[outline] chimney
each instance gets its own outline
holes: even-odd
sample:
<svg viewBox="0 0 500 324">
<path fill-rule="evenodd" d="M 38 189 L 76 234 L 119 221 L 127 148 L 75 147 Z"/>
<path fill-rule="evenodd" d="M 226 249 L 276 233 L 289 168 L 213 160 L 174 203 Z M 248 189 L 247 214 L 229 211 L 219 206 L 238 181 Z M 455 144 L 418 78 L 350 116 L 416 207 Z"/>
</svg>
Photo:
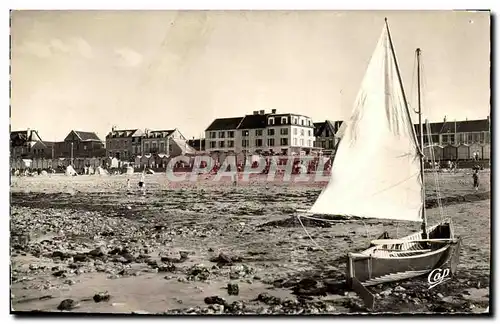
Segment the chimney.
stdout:
<svg viewBox="0 0 500 324">
<path fill-rule="evenodd" d="M 265 114 L 265 110 L 260 110 L 260 115 L 264 115 Z"/>
<path fill-rule="evenodd" d="M 443 121 L 446 122 L 447 120 L 447 116 L 445 114 L 444 119 Z"/>
<path fill-rule="evenodd" d="M 113 133 L 116 129 L 116 126 L 114 126 L 116 125 L 112 126 L 112 131 Z"/>
<path fill-rule="evenodd" d="M 259 113 L 259 111 L 253 111 L 253 115 L 258 115 Z"/>
<path fill-rule="evenodd" d="M 276 109 L 272 109 L 271 112 L 272 114 L 276 114 Z"/>
</svg>

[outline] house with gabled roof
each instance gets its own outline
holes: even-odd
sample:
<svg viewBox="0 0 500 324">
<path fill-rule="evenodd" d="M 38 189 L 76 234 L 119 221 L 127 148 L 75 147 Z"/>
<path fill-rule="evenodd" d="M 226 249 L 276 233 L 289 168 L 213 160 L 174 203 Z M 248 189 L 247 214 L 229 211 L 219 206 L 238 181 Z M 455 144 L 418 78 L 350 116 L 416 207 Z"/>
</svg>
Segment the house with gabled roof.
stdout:
<svg viewBox="0 0 500 324">
<path fill-rule="evenodd" d="M 77 158 L 81 158 L 104 157 L 106 154 L 105 144 L 98 136 L 95 132 L 71 130 L 65 138 L 63 142 L 58 142 L 54 143 L 54 157 Z"/>
<path fill-rule="evenodd" d="M 142 150 L 143 154 L 165 154 L 170 156 L 174 156 L 179 155 L 184 153 L 184 149 L 188 148 L 187 140 L 181 132 L 176 128 L 172 129 L 160 130 L 152 130 L 146 129 L 144 134 L 142 138 Z"/>
<path fill-rule="evenodd" d="M 326 120 L 323 122 L 318 122 L 314 123 L 315 144 L 313 145 L 317 148 L 321 148 L 324 155 L 333 155 L 340 139 L 336 134 L 342 125 L 343 121 L 336 121 Z"/>
<path fill-rule="evenodd" d="M 143 130 L 139 129 L 122 129 L 120 130 L 113 126 L 111 132 L 106 135 L 106 156 L 122 160 L 133 161 L 137 155 L 142 155 L 142 139 L 145 134 Z"/>
<path fill-rule="evenodd" d="M 32 158 L 34 154 L 33 147 L 37 142 L 41 141 L 40 137 L 37 130 L 26 129 L 28 130 L 12 131 L 10 133 L 10 150 L 11 158 Z"/>
</svg>

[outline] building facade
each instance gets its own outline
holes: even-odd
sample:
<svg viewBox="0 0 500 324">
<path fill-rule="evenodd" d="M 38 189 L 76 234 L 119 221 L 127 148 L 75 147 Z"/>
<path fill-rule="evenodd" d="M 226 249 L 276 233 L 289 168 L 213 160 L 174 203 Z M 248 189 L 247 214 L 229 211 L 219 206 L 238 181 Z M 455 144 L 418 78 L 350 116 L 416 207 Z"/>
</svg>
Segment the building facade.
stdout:
<svg viewBox="0 0 500 324">
<path fill-rule="evenodd" d="M 321 149 L 323 154 L 329 156 L 334 155 L 337 145 L 340 140 L 340 138 L 336 135 L 341 126 L 343 122 L 341 121 L 335 121 L 325 120 L 325 122 L 320 122 L 314 123 L 314 127 L 315 137 L 316 138 L 314 146 Z"/>
<path fill-rule="evenodd" d="M 37 131 L 35 130 L 28 129 L 26 130 L 16 131 L 10 132 L 10 152 L 11 158 L 22 158 L 29 159 L 35 156 L 35 152 L 33 148 L 35 144 L 42 141 Z"/>
<path fill-rule="evenodd" d="M 188 146 L 186 138 L 182 135 L 178 129 L 173 129 L 169 130 L 146 130 L 142 138 L 142 154 L 165 154 L 171 156 L 175 156 L 183 154 L 184 148 Z"/>
<path fill-rule="evenodd" d="M 201 138 L 197 139 L 193 138 L 193 139 L 187 141 L 188 145 L 195 149 L 197 153 L 205 153 L 205 147 L 206 142 L 204 138 Z"/>
<path fill-rule="evenodd" d="M 472 159 L 489 160 L 491 157 L 491 142 L 490 119 L 489 115 L 486 119 L 478 120 L 452 121 L 443 120 L 443 122 L 429 123 L 429 129 L 425 123 L 423 127 L 424 133 L 424 147 L 434 145 L 434 155 L 436 160 L 465 160 Z M 415 125 L 416 134 L 420 137 L 420 129 L 418 125 Z M 429 158 L 430 154 L 425 154 Z"/>
<path fill-rule="evenodd" d="M 88 132 L 72 130 L 66 137 L 63 142 L 55 142 L 53 145 L 54 157 L 73 158 L 81 158 L 104 157 L 106 156 L 106 151 L 104 142 L 99 138 L 95 132 Z"/>
<path fill-rule="evenodd" d="M 111 132 L 106 136 L 106 157 L 116 158 L 120 160 L 129 161 L 134 161 L 136 155 L 142 155 L 142 139 L 144 135 L 144 131 L 139 129 L 119 130 L 113 127 Z"/>
<path fill-rule="evenodd" d="M 243 154 L 269 154 L 273 155 L 278 154 L 286 155 L 295 154 L 309 154 L 314 148 L 314 125 L 309 117 L 302 115 L 287 113 L 278 113 L 273 109 L 269 114 L 262 110 L 253 112 L 253 114 L 242 117 L 228 118 L 221 118 L 214 120 L 210 126 L 205 130 L 206 144 L 206 151 L 210 153 Z"/>
</svg>

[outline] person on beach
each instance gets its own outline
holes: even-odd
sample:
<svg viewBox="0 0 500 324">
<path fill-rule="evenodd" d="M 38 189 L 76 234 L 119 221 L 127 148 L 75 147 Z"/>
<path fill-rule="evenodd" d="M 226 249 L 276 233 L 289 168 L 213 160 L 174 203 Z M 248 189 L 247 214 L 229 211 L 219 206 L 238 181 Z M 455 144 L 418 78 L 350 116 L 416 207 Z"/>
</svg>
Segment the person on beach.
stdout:
<svg viewBox="0 0 500 324">
<path fill-rule="evenodd" d="M 131 191 L 130 190 L 130 178 L 127 178 L 127 192 Z"/>
<path fill-rule="evenodd" d="M 478 191 L 479 183 L 479 170 L 476 168 L 474 168 L 473 173 L 473 177 L 474 187 L 476 191 Z"/>
<path fill-rule="evenodd" d="M 238 185 L 237 184 L 238 175 L 236 171 L 235 173 L 232 174 L 232 181 L 234 186 Z"/>
<path fill-rule="evenodd" d="M 139 183 L 139 187 L 142 192 L 143 192 L 143 195 L 145 195 L 145 168 L 141 175 L 141 177 Z"/>
</svg>

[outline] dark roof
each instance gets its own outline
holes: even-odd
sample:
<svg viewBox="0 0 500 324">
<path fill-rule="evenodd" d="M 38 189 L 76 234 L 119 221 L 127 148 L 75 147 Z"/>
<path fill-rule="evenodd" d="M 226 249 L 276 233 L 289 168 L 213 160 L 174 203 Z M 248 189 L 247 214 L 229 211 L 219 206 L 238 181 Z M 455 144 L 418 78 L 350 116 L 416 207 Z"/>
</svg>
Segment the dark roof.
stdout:
<svg viewBox="0 0 500 324">
<path fill-rule="evenodd" d="M 171 134 L 175 132 L 175 129 L 172 129 L 168 130 L 151 130 L 147 133 L 145 135 L 146 138 L 152 138 L 163 137 L 167 137 L 171 135 Z"/>
<path fill-rule="evenodd" d="M 466 132 L 474 132 L 489 131 L 490 127 L 488 119 L 478 120 L 456 121 L 450 121 L 434 123 L 430 123 L 431 134 L 455 133 L 455 126 L 457 133 Z M 419 125 L 415 124 L 416 134 L 419 134 Z M 424 134 L 428 132 L 425 124 L 424 123 Z"/>
<path fill-rule="evenodd" d="M 199 150 L 200 148 L 200 142 L 201 140 L 201 145 L 202 151 L 205 147 L 205 139 L 192 139 L 187 141 L 189 146 L 193 147 L 194 149 Z"/>
<path fill-rule="evenodd" d="M 243 119 L 245 117 L 233 117 L 231 118 L 219 118 L 214 120 L 206 130 L 207 131 L 228 130 L 233 130 L 238 128 L 238 126 Z"/>
<path fill-rule="evenodd" d="M 119 130 L 115 130 L 117 129 L 113 130 L 105 137 L 108 138 L 112 137 L 115 138 L 128 137 L 132 137 L 133 135 L 138 129 Z"/>
<path fill-rule="evenodd" d="M 79 137 L 81 141 L 101 141 L 100 139 L 95 132 L 93 132 L 77 131 L 73 130 L 74 133 Z"/>
<path fill-rule="evenodd" d="M 45 146 L 50 147 L 55 146 L 53 145 L 57 142 L 47 141 L 42 141 L 42 142 Z"/>
<path fill-rule="evenodd" d="M 313 123 L 314 129 L 314 136 L 317 137 L 321 136 L 326 125 L 326 122 L 315 122 L 317 123 Z"/>
<path fill-rule="evenodd" d="M 238 127 L 238 129 L 255 129 L 264 128 L 266 127 L 267 119 L 268 115 L 266 114 L 262 115 L 258 114 L 260 115 L 246 115 L 241 122 Z"/>
<path fill-rule="evenodd" d="M 36 140 L 32 138 L 34 134 L 38 134 L 36 130 L 22 130 L 18 131 L 12 131 L 10 132 L 10 136 L 11 140 L 20 140 L 29 141 Z"/>
<path fill-rule="evenodd" d="M 344 121 L 335 121 L 327 120 L 324 122 L 320 122 L 314 123 L 314 136 L 316 137 L 320 137 L 324 130 L 327 125 L 330 130 L 332 136 L 336 134 L 343 122 Z"/>
</svg>

